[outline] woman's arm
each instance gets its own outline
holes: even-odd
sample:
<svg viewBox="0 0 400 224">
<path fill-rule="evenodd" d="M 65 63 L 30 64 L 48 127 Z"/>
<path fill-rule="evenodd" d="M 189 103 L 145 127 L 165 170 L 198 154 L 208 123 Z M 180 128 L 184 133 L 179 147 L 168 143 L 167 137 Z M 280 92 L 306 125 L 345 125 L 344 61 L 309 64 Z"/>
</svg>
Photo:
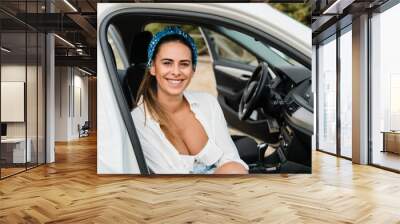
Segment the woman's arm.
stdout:
<svg viewBox="0 0 400 224">
<path fill-rule="evenodd" d="M 215 174 L 248 174 L 248 170 L 241 164 L 237 162 L 227 162 L 222 165 L 223 166 L 218 167 L 214 173 Z"/>
<path fill-rule="evenodd" d="M 214 116 L 213 117 L 213 122 L 215 138 L 215 142 L 218 147 L 223 150 L 223 157 L 219 160 L 217 169 L 214 174 L 248 174 L 248 167 L 246 163 L 239 157 L 238 151 L 229 133 L 226 121 L 221 108 L 218 102 L 215 97 L 212 97 L 212 102 Z"/>
</svg>

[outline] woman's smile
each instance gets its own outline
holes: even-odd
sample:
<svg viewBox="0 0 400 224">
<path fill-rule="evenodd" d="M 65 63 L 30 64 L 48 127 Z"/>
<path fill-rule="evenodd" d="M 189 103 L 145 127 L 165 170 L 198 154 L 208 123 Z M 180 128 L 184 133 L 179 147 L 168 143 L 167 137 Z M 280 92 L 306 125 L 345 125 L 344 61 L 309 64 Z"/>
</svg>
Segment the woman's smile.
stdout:
<svg viewBox="0 0 400 224">
<path fill-rule="evenodd" d="M 183 86 L 181 84 L 183 83 L 184 79 L 172 79 L 166 78 L 166 79 L 170 85 L 170 86 L 176 88 L 174 87 L 179 87 Z"/>
</svg>

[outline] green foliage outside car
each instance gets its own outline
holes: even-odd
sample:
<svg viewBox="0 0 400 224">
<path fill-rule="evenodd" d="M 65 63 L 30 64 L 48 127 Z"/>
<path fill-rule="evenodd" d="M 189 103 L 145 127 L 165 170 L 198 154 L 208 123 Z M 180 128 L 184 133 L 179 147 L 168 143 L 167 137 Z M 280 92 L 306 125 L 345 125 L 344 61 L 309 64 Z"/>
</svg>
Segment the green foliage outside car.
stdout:
<svg viewBox="0 0 400 224">
<path fill-rule="evenodd" d="M 302 23 L 307 26 L 310 26 L 311 22 L 311 5 L 306 3 L 270 3 L 271 6 L 286 14 L 296 20 Z"/>
</svg>

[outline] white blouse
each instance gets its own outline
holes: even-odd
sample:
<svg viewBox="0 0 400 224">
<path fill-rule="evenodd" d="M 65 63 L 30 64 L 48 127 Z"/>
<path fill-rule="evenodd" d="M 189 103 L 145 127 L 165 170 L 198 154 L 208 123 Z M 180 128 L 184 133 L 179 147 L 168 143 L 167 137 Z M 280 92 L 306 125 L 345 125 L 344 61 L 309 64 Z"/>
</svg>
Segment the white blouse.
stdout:
<svg viewBox="0 0 400 224">
<path fill-rule="evenodd" d="M 216 98 L 208 93 L 198 92 L 189 92 L 185 91 L 184 96 L 189 103 L 190 107 L 196 118 L 202 125 L 208 137 L 208 141 L 202 150 L 196 155 L 191 156 L 185 155 L 181 155 L 166 137 L 158 124 L 147 111 L 145 120 L 145 116 L 143 104 L 141 104 L 133 110 L 131 114 L 136 128 L 148 167 L 156 174 L 182 174 L 197 173 L 195 169 L 195 165 L 202 164 L 206 167 L 214 166 L 219 167 L 225 163 L 233 161 L 241 164 L 248 170 L 248 166 L 244 161 L 240 159 L 237 149 L 228 131 L 227 124 L 220 106 Z"/>
</svg>

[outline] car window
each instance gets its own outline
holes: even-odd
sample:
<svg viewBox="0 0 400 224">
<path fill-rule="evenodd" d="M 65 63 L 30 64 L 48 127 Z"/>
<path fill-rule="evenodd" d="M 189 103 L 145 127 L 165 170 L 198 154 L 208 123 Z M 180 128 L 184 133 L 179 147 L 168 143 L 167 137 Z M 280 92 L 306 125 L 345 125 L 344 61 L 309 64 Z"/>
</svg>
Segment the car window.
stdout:
<svg viewBox="0 0 400 224">
<path fill-rule="evenodd" d="M 247 49 L 260 57 L 265 61 L 277 67 L 282 66 L 288 66 L 292 65 L 305 67 L 304 66 L 292 58 L 281 51 L 273 47 L 266 43 L 261 42 L 250 36 L 246 34 L 234 30 L 219 26 L 217 28 L 219 33 L 237 43 L 239 43 Z M 212 30 L 208 32 L 213 32 Z"/>
<path fill-rule="evenodd" d="M 112 25 L 110 25 L 107 31 L 107 39 L 109 44 L 110 44 L 113 54 L 117 70 L 125 70 L 129 65 L 127 58 L 127 54 L 126 54 L 124 45 L 123 44 L 122 39 L 117 29 Z"/>
<path fill-rule="evenodd" d="M 222 35 L 216 32 L 209 30 L 207 30 L 208 34 L 213 41 L 214 49 L 215 52 L 217 57 L 223 59 L 241 63 L 257 66 L 258 64 L 257 58 L 252 54 L 248 51 L 233 41 Z"/>
</svg>

